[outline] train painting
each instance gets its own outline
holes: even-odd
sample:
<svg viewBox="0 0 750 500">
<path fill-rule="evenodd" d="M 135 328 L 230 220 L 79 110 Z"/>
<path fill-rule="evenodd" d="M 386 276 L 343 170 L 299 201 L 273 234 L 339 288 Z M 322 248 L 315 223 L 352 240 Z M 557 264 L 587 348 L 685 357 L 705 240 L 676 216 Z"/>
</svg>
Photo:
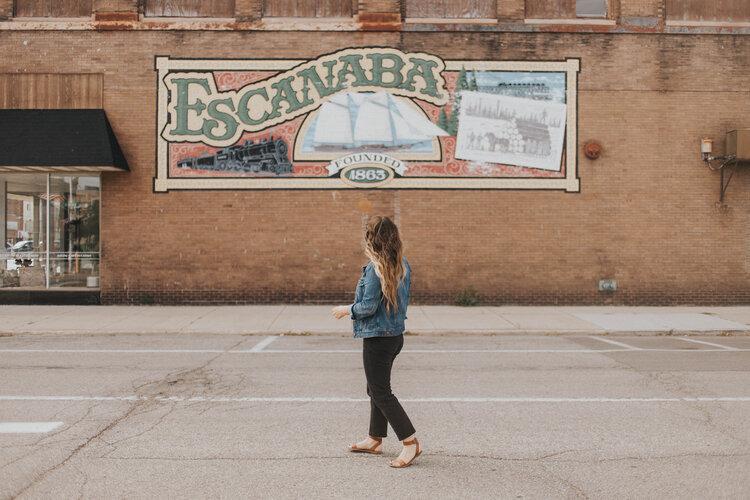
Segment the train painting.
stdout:
<svg viewBox="0 0 750 500">
<path fill-rule="evenodd" d="M 183 169 L 195 169 L 221 171 L 234 171 L 246 173 L 270 173 L 280 175 L 292 173 L 292 165 L 288 158 L 288 147 L 284 140 L 271 138 L 256 142 L 248 140 L 241 144 L 222 148 L 212 155 L 203 155 L 178 161 L 177 166 Z"/>
</svg>

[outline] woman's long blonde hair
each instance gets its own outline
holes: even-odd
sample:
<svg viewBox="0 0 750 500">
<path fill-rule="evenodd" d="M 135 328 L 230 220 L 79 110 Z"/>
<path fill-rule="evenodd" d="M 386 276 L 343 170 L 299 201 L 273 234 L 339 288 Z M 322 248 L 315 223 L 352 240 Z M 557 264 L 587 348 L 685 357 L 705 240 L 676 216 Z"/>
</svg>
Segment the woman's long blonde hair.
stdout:
<svg viewBox="0 0 750 500">
<path fill-rule="evenodd" d="M 380 278 L 382 291 L 386 304 L 386 309 L 389 313 L 398 310 L 398 287 L 405 276 L 406 270 L 403 264 L 403 255 L 402 244 L 397 226 L 390 218 L 382 216 L 375 216 L 368 221 L 365 232 L 365 254 L 373 262 L 376 273 Z"/>
</svg>

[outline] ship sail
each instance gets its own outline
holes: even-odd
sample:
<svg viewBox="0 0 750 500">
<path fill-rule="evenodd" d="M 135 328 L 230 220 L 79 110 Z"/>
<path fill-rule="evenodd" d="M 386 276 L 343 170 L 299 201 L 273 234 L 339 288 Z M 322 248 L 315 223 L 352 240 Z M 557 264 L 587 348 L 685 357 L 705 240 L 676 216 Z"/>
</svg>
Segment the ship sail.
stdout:
<svg viewBox="0 0 750 500">
<path fill-rule="evenodd" d="M 392 105 L 397 113 L 408 125 L 413 134 L 417 134 L 430 139 L 436 136 L 448 136 L 449 134 L 438 126 L 426 118 L 424 114 L 407 105 L 406 103 L 389 95 L 389 99 L 392 101 Z"/>
<path fill-rule="evenodd" d="M 351 148 L 367 146 L 386 147 L 403 147 L 432 140 L 435 136 L 447 136 L 447 133 L 406 102 L 385 92 L 369 93 L 353 93 L 337 94 L 330 100 L 323 104 L 318 113 L 313 140 L 314 146 L 321 146 Z"/>
<path fill-rule="evenodd" d="M 390 145 L 395 141 L 395 136 L 391 121 L 387 99 L 385 93 L 376 93 L 366 97 L 363 103 L 359 107 L 355 124 L 354 133 L 354 145 L 364 145 L 369 144 L 386 145 Z"/>
<path fill-rule="evenodd" d="M 351 108 L 347 94 L 338 94 L 332 99 L 324 103 L 321 107 L 313 139 L 314 145 L 333 145 L 344 146 L 353 143 L 353 128 L 352 123 Z"/>
</svg>

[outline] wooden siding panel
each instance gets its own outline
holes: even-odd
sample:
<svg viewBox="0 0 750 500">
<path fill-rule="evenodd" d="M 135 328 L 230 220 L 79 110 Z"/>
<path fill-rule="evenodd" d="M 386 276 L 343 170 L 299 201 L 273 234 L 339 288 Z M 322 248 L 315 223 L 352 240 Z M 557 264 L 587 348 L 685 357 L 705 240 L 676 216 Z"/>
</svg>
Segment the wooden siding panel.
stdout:
<svg viewBox="0 0 750 500">
<path fill-rule="evenodd" d="M 144 15 L 148 17 L 234 17 L 235 13 L 235 0 L 146 0 L 144 8 Z"/>
<path fill-rule="evenodd" d="M 484 0 L 457 0 L 446 2 L 445 18 L 463 18 L 490 19 L 496 17 L 496 2 Z"/>
<path fill-rule="evenodd" d="M 103 107 L 103 79 L 101 74 L 17 74 L 0 74 L 0 109 L 86 109 Z"/>
<path fill-rule="evenodd" d="M 350 17 L 353 15 L 352 10 L 352 4 L 351 0 L 319 0 L 317 7 L 317 13 L 318 17 Z"/>
<path fill-rule="evenodd" d="M 20 17 L 64 17 L 62 18 L 86 17 L 90 16 L 92 12 L 92 0 L 16 0 L 15 5 L 15 16 Z"/>
<path fill-rule="evenodd" d="M 575 0 L 526 0 L 526 18 L 555 19 L 565 19 L 576 18 L 576 4 Z"/>
<path fill-rule="evenodd" d="M 496 0 L 406 0 L 406 17 L 411 18 L 467 18 L 492 19 L 497 16 Z"/>
<path fill-rule="evenodd" d="M 302 18 L 345 17 L 351 17 L 354 11 L 352 0 L 265 0 L 264 5 L 264 17 L 298 17 Z"/>
<path fill-rule="evenodd" d="M 316 3 L 311 1 L 306 2 L 299 0 L 266 0 L 264 8 L 264 16 L 271 17 L 315 17 L 317 10 Z"/>
<path fill-rule="evenodd" d="M 406 14 L 407 18 L 438 18 L 445 17 L 445 0 L 406 0 Z"/>
</svg>

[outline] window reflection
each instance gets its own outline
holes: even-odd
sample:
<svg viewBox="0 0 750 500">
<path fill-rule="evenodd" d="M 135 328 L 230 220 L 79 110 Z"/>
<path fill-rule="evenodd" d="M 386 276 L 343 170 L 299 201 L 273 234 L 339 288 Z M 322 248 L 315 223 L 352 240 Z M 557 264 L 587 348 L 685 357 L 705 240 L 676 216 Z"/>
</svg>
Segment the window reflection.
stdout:
<svg viewBox="0 0 750 500">
<path fill-rule="evenodd" d="M 46 251 L 45 244 L 47 175 L 43 174 L 0 175 L 0 185 L 2 196 L 0 200 L 4 214 L 3 235 L 5 246 L 0 268 L 0 287 L 44 287 L 46 283 Z"/>
<path fill-rule="evenodd" d="M 99 253 L 99 226 L 100 192 L 99 177 L 50 175 L 50 286 L 99 286 L 95 279 L 98 275 Z"/>
<path fill-rule="evenodd" d="M 100 176 L 84 176 L 49 174 L 0 174 L 0 220 L 4 221 L 0 229 L 0 240 L 4 242 L 4 247 L 0 249 L 0 288 L 16 287 L 31 288 L 58 287 L 98 287 L 99 263 L 99 250 Z"/>
</svg>

